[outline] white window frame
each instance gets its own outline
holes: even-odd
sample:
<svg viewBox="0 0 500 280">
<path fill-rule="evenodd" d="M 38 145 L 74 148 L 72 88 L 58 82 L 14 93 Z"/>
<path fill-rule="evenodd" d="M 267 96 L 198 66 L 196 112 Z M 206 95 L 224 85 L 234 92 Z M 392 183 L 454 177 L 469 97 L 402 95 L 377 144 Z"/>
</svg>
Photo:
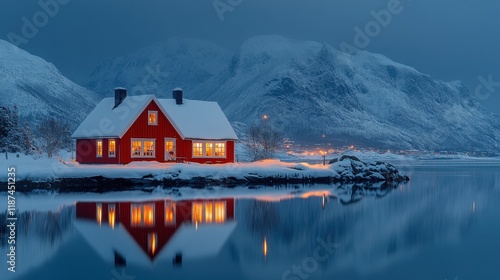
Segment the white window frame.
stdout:
<svg viewBox="0 0 500 280">
<path fill-rule="evenodd" d="M 132 138 L 130 144 L 130 152 L 131 158 L 156 158 L 156 149 L 157 151 L 156 139 L 152 138 L 151 139 L 145 138 Z M 154 149 L 153 150 L 153 155 L 151 156 L 145 156 L 144 153 L 145 153 L 144 144 L 145 141 L 152 141 Z M 139 155 L 134 155 L 133 152 L 133 147 L 132 143 L 134 142 L 141 142 L 141 154 Z"/>
<path fill-rule="evenodd" d="M 96 158 L 103 158 L 104 150 L 103 144 L 103 140 L 102 139 L 98 139 L 97 141 L 96 139 Z M 99 156 L 99 142 L 101 145 L 101 153 Z"/>
<path fill-rule="evenodd" d="M 148 113 L 147 117 L 148 121 L 148 125 L 158 125 L 158 111 L 149 110 Z M 155 120 L 155 122 L 154 123 L 150 123 L 150 114 L 153 113 L 156 115 Z"/>
<path fill-rule="evenodd" d="M 209 158 L 222 159 L 226 159 L 227 157 L 227 145 L 228 141 L 216 141 L 196 140 L 192 140 L 191 146 L 192 158 Z M 223 143 L 224 145 L 224 156 L 215 156 L 215 147 L 217 143 Z M 194 144 L 196 143 L 202 143 L 202 156 L 195 156 L 194 153 Z M 206 143 L 212 143 L 212 156 L 206 156 Z"/>
<path fill-rule="evenodd" d="M 114 139 L 109 139 L 108 142 L 108 157 L 111 158 L 116 158 L 117 149 L 116 140 Z M 115 145 L 114 155 L 111 155 L 111 151 L 110 146 L 111 141 L 114 141 Z"/>
</svg>

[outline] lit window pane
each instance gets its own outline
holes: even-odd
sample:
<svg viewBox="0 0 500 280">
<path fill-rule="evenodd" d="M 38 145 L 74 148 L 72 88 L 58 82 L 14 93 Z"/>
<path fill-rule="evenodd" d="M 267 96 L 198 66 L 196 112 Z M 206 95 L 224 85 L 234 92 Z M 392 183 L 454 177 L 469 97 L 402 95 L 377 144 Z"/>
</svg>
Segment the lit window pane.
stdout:
<svg viewBox="0 0 500 280">
<path fill-rule="evenodd" d="M 205 221 L 208 223 L 212 223 L 213 221 L 213 203 L 206 203 L 205 206 Z"/>
<path fill-rule="evenodd" d="M 152 254 L 154 255 L 156 252 L 158 240 L 157 233 L 152 233 L 148 235 L 148 251 Z"/>
<path fill-rule="evenodd" d="M 150 111 L 148 114 L 148 124 L 151 125 L 156 125 L 157 123 L 157 112 Z"/>
<path fill-rule="evenodd" d="M 102 157 L 103 151 L 102 140 L 98 140 L 97 143 L 97 157 Z"/>
<path fill-rule="evenodd" d="M 141 209 L 142 208 L 138 205 L 132 205 L 131 208 L 131 223 L 133 226 L 140 225 L 142 220 Z"/>
<path fill-rule="evenodd" d="M 97 204 L 96 209 L 96 219 L 98 224 L 101 225 L 102 219 L 102 206 L 101 204 Z"/>
<path fill-rule="evenodd" d="M 154 156 L 154 141 L 144 141 L 144 156 L 148 156 L 149 157 Z"/>
<path fill-rule="evenodd" d="M 214 156 L 213 155 L 213 143 L 206 143 L 206 149 L 205 156 L 210 157 Z"/>
<path fill-rule="evenodd" d="M 155 225 L 154 224 L 154 206 L 152 205 L 144 205 L 144 225 L 149 226 Z"/>
<path fill-rule="evenodd" d="M 215 222 L 217 223 L 221 223 L 225 222 L 226 214 L 226 206 L 224 202 L 215 202 Z"/>
<path fill-rule="evenodd" d="M 198 142 L 194 142 L 193 145 L 193 157 L 202 157 L 203 155 L 203 144 Z"/>
<path fill-rule="evenodd" d="M 202 203 L 195 203 L 197 202 L 193 203 L 193 211 L 192 215 L 193 222 L 196 222 L 201 223 L 203 220 L 203 216 L 202 218 L 203 212 L 203 207 Z"/>
<path fill-rule="evenodd" d="M 215 156 L 218 157 L 225 157 L 225 143 L 215 143 Z"/>
<path fill-rule="evenodd" d="M 108 205 L 108 220 L 110 227 L 114 229 L 115 224 L 116 210 L 115 205 Z"/>
<path fill-rule="evenodd" d="M 114 157 L 116 154 L 116 141 L 114 140 L 110 140 L 109 143 L 109 155 L 110 157 Z"/>
<path fill-rule="evenodd" d="M 132 156 L 141 156 L 142 154 L 142 142 L 140 141 L 132 141 Z"/>
<path fill-rule="evenodd" d="M 167 224 L 171 224 L 175 223 L 175 203 L 170 202 L 166 202 L 165 207 L 165 221 Z"/>
</svg>

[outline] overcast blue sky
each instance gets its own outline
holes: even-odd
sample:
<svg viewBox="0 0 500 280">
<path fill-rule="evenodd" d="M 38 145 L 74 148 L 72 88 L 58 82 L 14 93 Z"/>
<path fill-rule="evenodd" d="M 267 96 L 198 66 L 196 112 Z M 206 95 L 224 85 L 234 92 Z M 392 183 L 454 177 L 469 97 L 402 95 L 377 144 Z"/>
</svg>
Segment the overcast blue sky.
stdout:
<svg viewBox="0 0 500 280">
<path fill-rule="evenodd" d="M 247 38 L 254 35 L 279 34 L 290 38 L 326 42 L 337 48 L 342 41 L 354 45 L 355 27 L 362 29 L 373 19 L 372 11 L 387 10 L 391 0 L 216 0 L 234 6 L 224 13 L 222 21 L 214 6 L 214 0 L 57 0 L 64 4 L 59 4 L 59 11 L 31 38 L 20 47 L 53 63 L 67 76 L 77 82 L 82 82 L 95 66 L 107 57 L 121 55 L 172 37 L 181 37 L 207 39 L 234 51 Z M 436 78 L 448 81 L 461 79 L 473 93 L 490 75 L 493 82 L 500 81 L 500 1 L 490 0 L 477 1 L 463 0 L 400 0 L 399 13 L 393 14 L 390 23 L 374 36 L 365 49 L 372 52 L 381 53 L 398 62 L 409 65 Z M 36 0 L 2 0 L 0 4 L 0 38 L 7 40 L 9 32 L 22 36 L 23 16 L 33 22 L 33 16 L 43 10 Z M 485 106 L 500 114 L 500 82 L 481 87 Z M 484 77 L 483 82 L 479 80 L 480 76 Z"/>
</svg>

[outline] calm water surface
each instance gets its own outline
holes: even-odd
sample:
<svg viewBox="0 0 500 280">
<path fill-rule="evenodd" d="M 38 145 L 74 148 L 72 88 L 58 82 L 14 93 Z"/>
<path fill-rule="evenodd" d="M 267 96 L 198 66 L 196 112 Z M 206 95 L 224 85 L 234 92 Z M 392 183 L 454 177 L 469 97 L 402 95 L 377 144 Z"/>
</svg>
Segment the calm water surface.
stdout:
<svg viewBox="0 0 500 280">
<path fill-rule="evenodd" d="M 115 200 L 107 194 L 91 200 L 86 195 L 74 195 L 74 202 L 53 211 L 39 210 L 19 213 L 18 250 L 17 273 L 8 273 L 4 264 L 0 279 L 267 279 L 402 279 L 429 280 L 500 279 L 500 166 L 499 162 L 426 161 L 409 164 L 404 162 L 394 163 L 411 176 L 412 181 L 391 191 L 374 191 L 358 190 L 355 194 L 345 193 L 331 186 L 317 186 L 283 190 L 280 194 L 268 189 L 246 190 L 246 195 L 255 190 L 255 197 L 228 196 L 224 195 L 207 197 L 170 196 L 140 199 L 132 198 Z M 7 253 L 5 232 L 1 241 L 3 257 Z M 44 196 L 34 196 L 29 201 L 43 200 Z M 344 203 L 354 199 L 356 203 Z"/>
</svg>

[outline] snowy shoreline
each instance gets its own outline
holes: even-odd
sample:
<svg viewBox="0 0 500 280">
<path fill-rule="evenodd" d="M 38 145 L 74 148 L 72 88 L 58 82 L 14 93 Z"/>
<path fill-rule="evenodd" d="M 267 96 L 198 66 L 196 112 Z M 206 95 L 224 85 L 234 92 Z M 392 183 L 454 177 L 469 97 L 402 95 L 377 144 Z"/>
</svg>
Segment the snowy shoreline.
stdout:
<svg viewBox="0 0 500 280">
<path fill-rule="evenodd" d="M 239 163 L 220 165 L 207 165 L 188 163 L 135 162 L 127 165 L 83 165 L 70 161 L 42 158 L 35 160 L 29 157 L 14 157 L 0 163 L 0 168 L 12 166 L 16 168 L 16 190 L 20 192 L 31 192 L 41 190 L 45 190 L 61 192 L 101 192 L 148 189 L 161 186 L 165 188 L 186 186 L 195 187 L 218 186 L 231 187 L 245 185 L 266 185 L 311 184 L 351 183 L 366 184 L 384 182 L 388 183 L 408 181 L 409 177 L 401 174 L 393 165 L 382 162 L 364 162 L 352 156 L 342 156 L 331 164 L 288 163 L 277 160 L 268 160 L 250 163 Z M 1 175 L 0 181 L 6 181 L 6 176 Z"/>
</svg>

